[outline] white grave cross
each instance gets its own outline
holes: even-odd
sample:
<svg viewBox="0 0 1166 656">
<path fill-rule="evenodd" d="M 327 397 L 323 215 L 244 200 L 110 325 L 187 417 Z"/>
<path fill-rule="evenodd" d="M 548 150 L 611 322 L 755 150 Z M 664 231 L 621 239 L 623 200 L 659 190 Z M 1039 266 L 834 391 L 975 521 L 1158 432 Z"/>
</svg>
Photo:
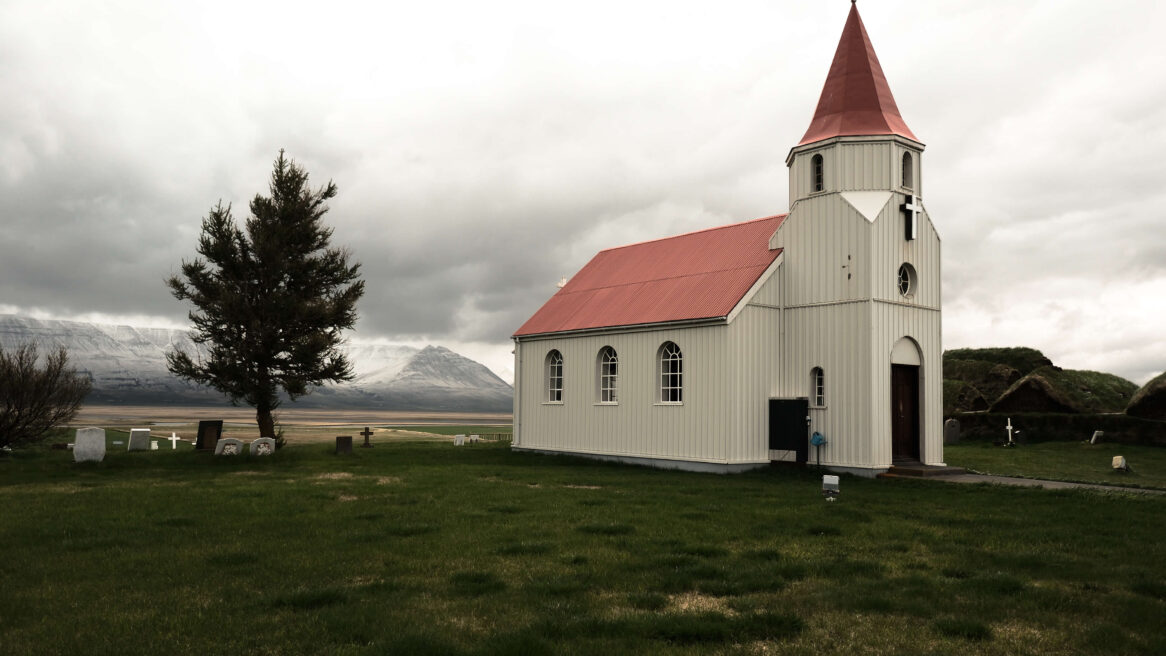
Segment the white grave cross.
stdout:
<svg viewBox="0 0 1166 656">
<path fill-rule="evenodd" d="M 172 446 L 172 450 L 176 450 L 176 443 L 182 439 L 180 437 L 179 439 L 173 431 L 170 437 L 164 439 L 171 441 Z"/>
</svg>

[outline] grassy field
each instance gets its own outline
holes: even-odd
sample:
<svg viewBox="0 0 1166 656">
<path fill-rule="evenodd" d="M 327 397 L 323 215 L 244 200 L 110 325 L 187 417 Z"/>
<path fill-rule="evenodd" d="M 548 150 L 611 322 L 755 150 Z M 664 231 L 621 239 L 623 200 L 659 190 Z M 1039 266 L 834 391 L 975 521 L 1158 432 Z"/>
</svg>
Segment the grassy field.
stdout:
<svg viewBox="0 0 1166 656">
<path fill-rule="evenodd" d="M 1050 441 L 1022 445 L 1011 448 L 998 447 L 986 442 L 972 442 L 945 446 L 944 453 L 945 461 L 950 465 L 989 474 L 1161 489 L 1166 489 L 1166 448 L 1159 447 L 1102 443 L 1094 445 L 1077 441 Z M 1134 470 L 1128 473 L 1118 472 L 1112 469 L 1112 458 L 1117 455 L 1123 455 Z"/>
<path fill-rule="evenodd" d="M 268 459 L 216 458 L 192 451 L 110 452 L 103 464 L 75 465 L 67 451 L 34 450 L 0 458 L 0 652 L 7 654 L 685 654 L 1163 654 L 1166 644 L 1166 499 L 1124 494 L 955 485 L 922 481 L 843 479 L 841 499 L 827 504 L 814 473 L 779 468 L 735 477 L 678 473 L 511 452 L 500 443 L 453 447 L 450 442 L 386 436 L 373 448 L 338 458 L 325 443 L 297 442 Z"/>
</svg>

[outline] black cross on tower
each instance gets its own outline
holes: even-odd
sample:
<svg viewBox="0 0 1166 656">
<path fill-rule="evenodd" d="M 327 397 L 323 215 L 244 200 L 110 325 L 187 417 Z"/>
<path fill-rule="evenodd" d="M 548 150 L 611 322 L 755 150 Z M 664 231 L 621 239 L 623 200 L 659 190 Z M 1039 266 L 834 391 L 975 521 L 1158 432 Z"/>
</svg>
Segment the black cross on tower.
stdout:
<svg viewBox="0 0 1166 656">
<path fill-rule="evenodd" d="M 363 432 L 358 433 L 364 437 L 364 443 L 361 448 L 371 448 L 372 446 L 369 441 L 369 439 L 373 433 L 369 428 L 370 427 L 365 427 Z"/>
<path fill-rule="evenodd" d="M 913 195 L 907 195 L 905 203 L 901 207 L 906 219 L 906 232 L 905 236 L 906 240 L 915 240 L 917 236 L 918 215 L 923 209 L 918 198 Z"/>
</svg>

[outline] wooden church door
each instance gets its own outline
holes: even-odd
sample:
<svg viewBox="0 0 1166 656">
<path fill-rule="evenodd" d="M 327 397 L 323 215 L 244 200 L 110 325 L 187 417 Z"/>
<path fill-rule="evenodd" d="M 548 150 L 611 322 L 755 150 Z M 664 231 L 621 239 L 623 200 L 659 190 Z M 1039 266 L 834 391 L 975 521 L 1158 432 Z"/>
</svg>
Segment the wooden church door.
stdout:
<svg viewBox="0 0 1166 656">
<path fill-rule="evenodd" d="M 920 455 L 919 442 L 919 366 L 892 365 L 892 452 L 893 460 L 918 460 Z"/>
</svg>

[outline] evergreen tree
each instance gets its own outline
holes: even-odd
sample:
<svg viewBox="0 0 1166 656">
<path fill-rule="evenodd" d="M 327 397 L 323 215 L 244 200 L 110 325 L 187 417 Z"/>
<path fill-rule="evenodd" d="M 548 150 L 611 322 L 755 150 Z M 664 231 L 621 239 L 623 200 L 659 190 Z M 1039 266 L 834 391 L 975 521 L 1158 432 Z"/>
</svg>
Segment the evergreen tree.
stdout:
<svg viewBox="0 0 1166 656">
<path fill-rule="evenodd" d="M 321 221 L 338 189 L 332 182 L 314 192 L 308 185 L 308 173 L 281 152 L 274 164 L 267 198 L 257 194 L 250 204 L 251 216 L 241 231 L 231 214 L 231 206 L 218 203 L 203 220 L 198 252 L 204 259 L 182 262 L 181 273 L 166 280 L 174 296 L 195 305 L 189 316 L 194 325 L 193 340 L 204 347 L 206 357 L 174 351 L 167 354 L 168 366 L 174 375 L 221 390 L 236 406 L 241 401 L 255 408 L 261 436 L 276 437 L 274 411 L 281 405 L 280 390 L 293 400 L 325 382 L 339 382 L 352 379 L 351 365 L 337 347 L 342 343 L 341 331 L 355 325 L 356 303 L 363 293 L 364 283 L 359 278 L 359 264 L 349 264 L 349 251 L 328 245 L 333 231 Z"/>
</svg>

